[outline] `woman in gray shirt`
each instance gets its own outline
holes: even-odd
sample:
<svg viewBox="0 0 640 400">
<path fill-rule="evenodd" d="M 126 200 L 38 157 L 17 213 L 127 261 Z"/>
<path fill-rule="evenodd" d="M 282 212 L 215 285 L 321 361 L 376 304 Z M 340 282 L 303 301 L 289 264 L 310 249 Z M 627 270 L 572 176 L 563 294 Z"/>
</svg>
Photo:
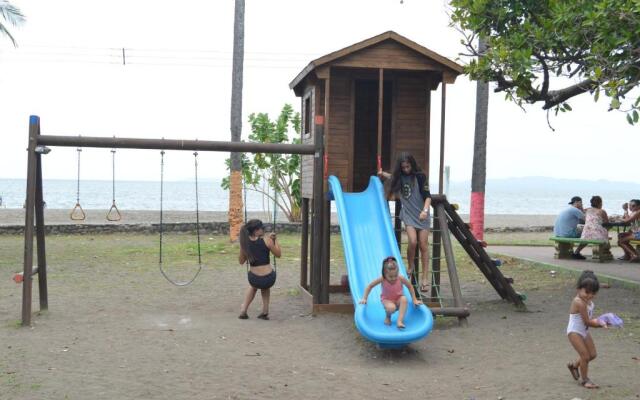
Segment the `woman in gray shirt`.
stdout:
<svg viewBox="0 0 640 400">
<path fill-rule="evenodd" d="M 430 226 L 430 213 L 431 197 L 428 186 L 426 174 L 418 167 L 414 157 L 410 153 L 402 152 L 397 158 L 392 174 L 379 170 L 378 175 L 382 178 L 391 180 L 386 186 L 386 194 L 389 199 L 394 198 L 400 200 L 402 205 L 400 217 L 405 226 L 408 239 L 407 255 L 408 259 L 407 270 L 410 275 L 413 271 L 413 261 L 415 257 L 416 247 L 419 243 L 423 268 L 420 283 L 420 292 L 427 292 L 429 288 L 429 250 L 428 241 Z"/>
</svg>

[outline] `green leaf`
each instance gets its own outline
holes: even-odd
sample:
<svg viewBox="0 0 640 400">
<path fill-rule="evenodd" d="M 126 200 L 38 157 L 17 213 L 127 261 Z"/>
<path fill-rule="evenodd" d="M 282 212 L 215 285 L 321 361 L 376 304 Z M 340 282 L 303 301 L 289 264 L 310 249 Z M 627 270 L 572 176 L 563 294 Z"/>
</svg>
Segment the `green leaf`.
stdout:
<svg viewBox="0 0 640 400">
<path fill-rule="evenodd" d="M 620 105 L 620 101 L 616 98 L 612 98 L 610 105 L 611 108 L 614 109 L 619 109 Z"/>
<path fill-rule="evenodd" d="M 634 122 L 630 114 L 627 114 L 626 117 L 627 120 L 630 125 L 634 125 Z"/>
</svg>

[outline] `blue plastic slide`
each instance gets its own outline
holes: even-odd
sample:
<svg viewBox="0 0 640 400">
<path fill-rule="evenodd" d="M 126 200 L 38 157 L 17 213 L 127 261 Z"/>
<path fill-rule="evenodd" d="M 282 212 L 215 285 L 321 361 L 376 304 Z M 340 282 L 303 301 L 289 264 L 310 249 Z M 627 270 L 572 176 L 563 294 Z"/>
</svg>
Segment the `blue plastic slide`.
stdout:
<svg viewBox="0 0 640 400">
<path fill-rule="evenodd" d="M 404 321 L 406 328 L 402 330 L 396 327 L 397 312 L 393 315 L 391 327 L 384 324 L 385 312 L 380 299 L 381 285 L 376 286 L 370 293 L 366 305 L 359 304 L 366 287 L 372 281 L 381 276 L 382 260 L 388 256 L 394 256 L 398 262 L 401 274 L 406 277 L 406 272 L 392 228 L 388 204 L 384 198 L 383 189 L 379 178 L 372 176 L 368 188 L 362 193 L 343 193 L 341 185 L 336 176 L 329 176 L 330 189 L 337 208 L 351 294 L 355 309 L 354 319 L 357 328 L 364 337 L 384 348 L 398 348 L 423 338 L 431 331 L 433 324 L 432 312 L 424 305 L 417 307 L 412 305 L 410 292 L 404 287 L 404 293 L 410 303 Z"/>
</svg>

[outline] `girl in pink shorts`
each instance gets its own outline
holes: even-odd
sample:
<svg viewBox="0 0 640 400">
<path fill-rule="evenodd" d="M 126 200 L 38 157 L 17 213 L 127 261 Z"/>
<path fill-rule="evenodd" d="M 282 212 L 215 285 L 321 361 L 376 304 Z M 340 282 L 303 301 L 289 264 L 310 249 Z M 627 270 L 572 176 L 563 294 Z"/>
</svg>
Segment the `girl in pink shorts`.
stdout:
<svg viewBox="0 0 640 400">
<path fill-rule="evenodd" d="M 391 324 L 391 315 L 397 311 L 399 311 L 397 322 L 397 326 L 400 330 L 405 328 L 403 320 L 406 313 L 407 305 L 407 299 L 403 292 L 402 285 L 406 286 L 411 294 L 413 303 L 416 307 L 423 303 L 417 298 L 410 282 L 404 277 L 399 274 L 399 270 L 396 259 L 391 256 L 383 259 L 381 276 L 370 283 L 366 288 L 362 298 L 359 304 L 366 304 L 368 296 L 372 288 L 381 283 L 382 285 L 381 301 L 385 309 L 386 315 L 384 322 L 387 326 Z"/>
</svg>

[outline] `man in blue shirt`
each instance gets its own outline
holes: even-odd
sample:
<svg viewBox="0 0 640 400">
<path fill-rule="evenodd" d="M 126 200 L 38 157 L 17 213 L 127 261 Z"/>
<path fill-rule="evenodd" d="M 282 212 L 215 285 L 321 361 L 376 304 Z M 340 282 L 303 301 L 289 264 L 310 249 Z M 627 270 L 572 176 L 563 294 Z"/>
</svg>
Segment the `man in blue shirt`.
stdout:
<svg viewBox="0 0 640 400">
<path fill-rule="evenodd" d="M 578 231 L 577 227 L 579 223 L 584 223 L 585 217 L 582 203 L 582 199 L 578 196 L 574 196 L 568 204 L 570 205 L 558 215 L 554 225 L 554 236 L 558 237 L 579 238 L 582 233 Z M 579 253 L 586 245 L 581 244 L 576 249 L 572 256 L 574 259 L 584 259 L 586 258 Z"/>
</svg>

